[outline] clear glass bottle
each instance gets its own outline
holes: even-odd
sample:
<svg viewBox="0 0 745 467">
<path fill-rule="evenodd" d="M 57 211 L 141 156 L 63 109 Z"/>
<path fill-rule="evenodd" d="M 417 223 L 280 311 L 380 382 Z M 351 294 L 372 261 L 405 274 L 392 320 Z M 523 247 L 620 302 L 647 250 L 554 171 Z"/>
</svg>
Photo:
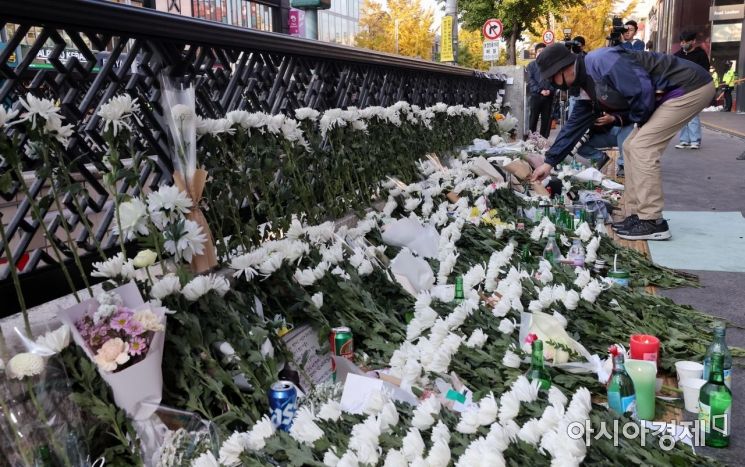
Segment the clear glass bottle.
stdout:
<svg viewBox="0 0 745 467">
<path fill-rule="evenodd" d="M 560 261 L 562 257 L 561 252 L 556 242 L 555 234 L 549 234 L 546 246 L 543 252 L 543 258 L 552 263 L 556 264 Z"/>
<path fill-rule="evenodd" d="M 613 356 L 614 369 L 607 386 L 607 393 L 609 408 L 619 415 L 632 411 L 636 400 L 633 382 L 625 369 L 623 353 Z"/>
<path fill-rule="evenodd" d="M 729 388 L 725 385 L 723 368 L 724 362 L 724 355 L 715 351 L 711 356 L 708 382 L 701 389 L 699 395 L 699 420 L 705 445 L 719 448 L 728 446 L 731 430 L 731 421 L 732 394 Z"/>
<path fill-rule="evenodd" d="M 717 352 L 722 354 L 724 361 L 723 365 L 724 377 L 724 381 L 727 387 L 731 389 L 732 371 L 732 358 L 731 353 L 726 344 L 726 328 L 724 323 L 719 321 L 714 324 L 713 328 L 714 338 L 707 351 L 704 360 L 703 379 L 708 380 L 711 367 L 711 358 L 714 353 Z"/>
<path fill-rule="evenodd" d="M 568 252 L 567 257 L 570 261 L 571 260 L 573 265 L 579 267 L 584 267 L 585 259 L 585 251 L 581 242 L 580 239 L 575 238 Z"/>
<path fill-rule="evenodd" d="M 543 344 L 541 340 L 535 340 L 532 344 L 532 352 L 531 365 L 526 374 L 527 379 L 530 381 L 538 380 L 540 382 L 539 389 L 544 390 L 548 390 L 551 385 L 551 378 L 550 374 L 544 365 L 543 352 Z"/>
</svg>

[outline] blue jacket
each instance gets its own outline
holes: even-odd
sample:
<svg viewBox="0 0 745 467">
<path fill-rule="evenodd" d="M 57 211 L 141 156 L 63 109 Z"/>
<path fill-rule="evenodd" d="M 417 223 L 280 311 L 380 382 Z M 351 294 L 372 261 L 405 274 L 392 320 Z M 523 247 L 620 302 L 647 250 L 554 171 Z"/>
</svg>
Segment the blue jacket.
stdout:
<svg viewBox="0 0 745 467">
<path fill-rule="evenodd" d="M 692 62 L 662 53 L 630 51 L 621 47 L 597 49 L 578 61 L 575 85 L 585 90 L 592 99 L 578 109 L 576 105 L 571 117 L 562 128 L 555 142 L 546 154 L 546 162 L 552 165 L 558 164 L 569 154 L 586 130 L 590 128 L 594 120 L 602 111 L 616 116 L 616 125 L 626 125 L 635 123 L 640 126 L 647 122 L 658 105 L 667 100 L 677 97 L 706 85 L 711 85 L 712 79 L 703 68 Z"/>
<path fill-rule="evenodd" d="M 644 42 L 638 39 L 633 39 L 630 41 L 621 43 L 620 46 L 628 50 L 644 51 L 645 50 L 645 46 Z"/>
<path fill-rule="evenodd" d="M 549 80 L 541 80 L 540 75 L 540 71 L 535 60 L 528 64 L 527 68 L 528 78 L 528 90 L 530 95 L 540 95 L 540 91 L 547 89 L 552 91 L 551 95 L 553 95 L 553 86 Z"/>
</svg>

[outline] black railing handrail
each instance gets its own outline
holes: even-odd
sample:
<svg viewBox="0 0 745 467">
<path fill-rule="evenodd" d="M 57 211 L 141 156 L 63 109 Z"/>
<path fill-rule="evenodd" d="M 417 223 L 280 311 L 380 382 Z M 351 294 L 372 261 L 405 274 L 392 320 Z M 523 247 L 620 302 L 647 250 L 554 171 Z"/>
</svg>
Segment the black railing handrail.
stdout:
<svg viewBox="0 0 745 467">
<path fill-rule="evenodd" d="M 454 76 L 474 77 L 474 70 L 369 50 L 295 37 L 283 34 L 233 26 L 190 17 L 176 15 L 160 11 L 98 0 L 0 0 L 0 17 L 5 21 L 31 22 L 56 27 L 73 27 L 82 31 L 93 29 L 131 37 L 147 37 L 217 46 L 295 55 L 400 68 L 418 72 L 431 72 Z"/>
</svg>

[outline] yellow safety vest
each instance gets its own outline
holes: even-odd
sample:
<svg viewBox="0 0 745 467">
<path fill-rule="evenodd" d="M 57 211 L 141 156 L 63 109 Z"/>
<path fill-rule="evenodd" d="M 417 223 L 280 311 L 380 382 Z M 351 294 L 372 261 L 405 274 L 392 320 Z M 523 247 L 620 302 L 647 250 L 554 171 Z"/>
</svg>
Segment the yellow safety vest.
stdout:
<svg viewBox="0 0 745 467">
<path fill-rule="evenodd" d="M 735 69 L 729 69 L 725 74 L 723 78 L 723 83 L 727 85 L 728 86 L 732 87 L 734 84 L 736 74 L 734 70 Z"/>
</svg>

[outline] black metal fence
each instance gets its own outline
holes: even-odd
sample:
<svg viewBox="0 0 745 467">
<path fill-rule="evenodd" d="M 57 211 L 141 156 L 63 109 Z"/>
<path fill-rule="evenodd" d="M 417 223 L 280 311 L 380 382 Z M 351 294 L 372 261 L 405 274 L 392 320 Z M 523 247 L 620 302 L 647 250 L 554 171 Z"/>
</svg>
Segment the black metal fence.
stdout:
<svg viewBox="0 0 745 467">
<path fill-rule="evenodd" d="M 198 113 L 206 117 L 217 117 L 236 109 L 289 114 L 299 107 L 311 107 L 321 111 L 335 107 L 389 105 L 401 100 L 421 106 L 443 103 L 471 105 L 494 100 L 505 82 L 471 70 L 369 51 L 241 28 L 106 2 L 86 0 L 0 0 L 3 48 L 0 52 L 0 104 L 19 109 L 18 99 L 29 93 L 59 101 L 66 123 L 73 123 L 76 131 L 65 151 L 69 168 L 86 188 L 82 204 L 86 219 L 71 207 L 70 199 L 64 199 L 65 213 L 48 207 L 43 210 L 43 221 L 54 238 L 41 238 L 41 226 L 16 186 L 8 193 L 0 193 L 0 207 L 13 258 L 0 264 L 0 297 L 4 306 L 0 316 L 16 310 L 9 264 L 18 264 L 29 306 L 70 292 L 60 276 L 58 261 L 47 251 L 51 240 L 69 255 L 59 217 L 64 215 L 80 249 L 93 251 L 93 237 L 105 248 L 113 246 L 115 239 L 110 232 L 114 205 L 100 181 L 104 151 L 98 107 L 117 94 L 127 93 L 140 99 L 143 121 L 138 127 L 138 149 L 152 155 L 155 162 L 140 177 L 151 185 L 170 181 L 172 171 L 160 105 L 159 76 L 164 73 L 189 79 L 196 87 Z M 28 183 L 31 196 L 36 197 L 48 191 L 49 181 L 30 172 Z M 136 183 L 119 187 L 121 193 L 135 193 Z M 91 254 L 86 265 L 100 257 Z M 0 160 L 0 173 L 8 170 Z"/>
</svg>

